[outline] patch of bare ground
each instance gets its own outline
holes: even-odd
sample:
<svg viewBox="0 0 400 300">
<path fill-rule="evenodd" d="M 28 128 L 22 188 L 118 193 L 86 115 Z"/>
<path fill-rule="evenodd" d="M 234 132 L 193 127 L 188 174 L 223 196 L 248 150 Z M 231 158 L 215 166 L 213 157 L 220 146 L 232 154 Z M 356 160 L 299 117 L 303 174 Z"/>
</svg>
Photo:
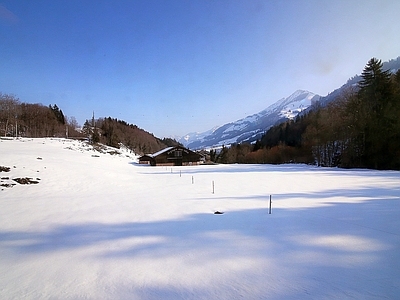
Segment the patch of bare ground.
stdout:
<svg viewBox="0 0 400 300">
<path fill-rule="evenodd" d="M 40 179 L 38 178 L 35 179 L 37 180 L 33 180 L 33 178 L 25 177 L 23 178 L 14 178 L 13 180 L 20 184 L 38 184 Z"/>
<path fill-rule="evenodd" d="M 10 169 L 10 167 L 0 166 L 0 172 L 10 172 L 11 167 Z"/>
<path fill-rule="evenodd" d="M 2 188 L 11 188 L 17 184 L 13 182 L 16 182 L 23 185 L 35 184 L 39 184 L 40 178 L 36 178 L 36 179 L 30 177 L 26 177 L 14 178 L 12 179 L 8 176 L 3 176 L 1 177 L 0 178 L 0 187 L 2 187 L 1 191 L 5 189 Z M 10 172 L 11 168 L 9 167 L 4 166 L 0 166 L 0 172 Z"/>
</svg>

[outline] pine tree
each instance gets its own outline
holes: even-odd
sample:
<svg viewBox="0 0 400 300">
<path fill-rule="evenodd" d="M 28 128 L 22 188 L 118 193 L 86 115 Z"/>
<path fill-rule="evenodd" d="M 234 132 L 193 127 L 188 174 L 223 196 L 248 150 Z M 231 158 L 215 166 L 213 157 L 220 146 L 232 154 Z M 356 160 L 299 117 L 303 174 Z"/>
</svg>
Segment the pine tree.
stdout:
<svg viewBox="0 0 400 300">
<path fill-rule="evenodd" d="M 100 140 L 100 138 L 97 127 L 96 126 L 96 122 L 94 117 L 94 113 L 93 111 L 92 122 L 92 135 L 91 140 L 92 144 L 95 144 L 99 142 Z"/>
<path fill-rule="evenodd" d="M 61 109 L 55 104 L 53 105 L 55 106 L 49 105 L 50 110 L 51 109 L 55 116 L 57 120 L 60 124 L 65 125 L 65 117 Z"/>
<path fill-rule="evenodd" d="M 359 84 L 360 89 L 359 94 L 370 108 L 372 113 L 381 114 L 385 106 L 388 102 L 390 97 L 390 73 L 388 70 L 384 71 L 382 69 L 383 65 L 381 61 L 375 58 L 371 58 L 368 62 L 361 75 L 362 79 Z"/>
<path fill-rule="evenodd" d="M 390 138 L 390 133 L 391 123 L 388 117 L 388 109 L 391 105 L 392 99 L 392 91 L 389 71 L 382 70 L 382 61 L 375 58 L 371 58 L 361 74 L 362 79 L 359 84 L 360 89 L 358 95 L 361 105 L 360 109 L 364 112 L 364 120 L 360 120 L 365 124 L 363 130 L 365 138 L 365 154 L 364 159 L 365 165 L 376 169 L 387 168 L 391 156 L 388 152 L 388 142 Z"/>
</svg>

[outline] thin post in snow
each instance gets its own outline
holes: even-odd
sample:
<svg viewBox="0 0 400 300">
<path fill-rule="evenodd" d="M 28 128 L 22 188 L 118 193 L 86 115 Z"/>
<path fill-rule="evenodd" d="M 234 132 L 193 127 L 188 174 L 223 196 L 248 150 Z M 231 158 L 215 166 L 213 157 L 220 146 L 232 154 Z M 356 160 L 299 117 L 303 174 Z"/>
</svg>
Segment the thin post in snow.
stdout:
<svg viewBox="0 0 400 300">
<path fill-rule="evenodd" d="M 180 171 L 180 178 L 181 176 L 181 169 Z"/>
<path fill-rule="evenodd" d="M 269 208 L 269 214 L 273 213 L 272 212 L 272 195 L 270 195 Z"/>
<path fill-rule="evenodd" d="M 194 177 L 192 175 L 192 184 L 194 184 Z"/>
<path fill-rule="evenodd" d="M 215 185 L 213 180 L 212 182 L 212 194 L 214 194 L 215 190 Z"/>
</svg>

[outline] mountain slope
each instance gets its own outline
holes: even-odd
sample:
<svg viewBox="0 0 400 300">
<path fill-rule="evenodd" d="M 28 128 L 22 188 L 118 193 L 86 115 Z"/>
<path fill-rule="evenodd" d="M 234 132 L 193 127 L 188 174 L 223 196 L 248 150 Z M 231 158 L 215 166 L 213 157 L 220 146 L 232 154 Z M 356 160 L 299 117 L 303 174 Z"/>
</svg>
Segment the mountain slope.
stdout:
<svg viewBox="0 0 400 300">
<path fill-rule="evenodd" d="M 190 148 L 195 149 L 232 144 L 246 141 L 251 142 L 255 141 L 270 127 L 285 120 L 294 118 L 300 113 L 309 109 L 312 103 L 317 101 L 324 106 L 337 99 L 345 90 L 353 87 L 357 89 L 358 83 L 361 78 L 358 74 L 348 80 L 344 85 L 323 97 L 304 90 L 298 90 L 290 96 L 282 99 L 273 104 L 266 109 L 258 113 L 228 124 L 223 125 L 201 133 L 190 133 L 179 139 L 179 142 Z M 396 58 L 383 63 L 383 69 L 388 70 L 392 73 L 396 73 L 400 68 L 400 57 Z"/>
<path fill-rule="evenodd" d="M 336 89 L 320 99 L 320 103 L 323 107 L 324 106 L 338 99 L 339 96 L 343 94 L 346 90 L 350 89 L 357 90 L 358 88 L 358 84 L 362 78 L 361 76 L 357 74 L 351 78 L 343 85 L 340 88 Z M 383 63 L 383 67 L 382 65 L 383 70 L 388 70 L 390 73 L 395 74 L 400 68 L 400 57 L 397 57 L 399 58 L 388 60 L 390 61 L 384 62 Z"/>
<path fill-rule="evenodd" d="M 191 149 L 196 149 L 219 146 L 248 141 L 253 142 L 258 138 L 270 127 L 278 122 L 296 117 L 298 113 L 308 108 L 313 103 L 319 100 L 320 96 L 308 91 L 298 90 L 288 97 L 281 99 L 264 110 L 256 114 L 248 116 L 244 118 L 212 129 L 203 133 L 189 133 L 178 141 Z"/>
</svg>

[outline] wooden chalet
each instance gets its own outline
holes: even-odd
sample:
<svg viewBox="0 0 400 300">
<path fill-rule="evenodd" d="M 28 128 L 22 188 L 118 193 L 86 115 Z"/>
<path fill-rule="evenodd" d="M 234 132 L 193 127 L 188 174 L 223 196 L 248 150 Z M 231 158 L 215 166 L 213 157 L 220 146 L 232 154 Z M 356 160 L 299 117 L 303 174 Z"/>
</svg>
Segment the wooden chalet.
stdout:
<svg viewBox="0 0 400 300">
<path fill-rule="evenodd" d="M 148 154 L 144 155 L 139 158 L 139 164 L 148 164 L 152 166 L 176 166 L 197 165 L 203 162 L 203 156 L 195 152 L 183 147 L 179 146 L 169 147 L 159 151 L 153 154 Z"/>
</svg>

